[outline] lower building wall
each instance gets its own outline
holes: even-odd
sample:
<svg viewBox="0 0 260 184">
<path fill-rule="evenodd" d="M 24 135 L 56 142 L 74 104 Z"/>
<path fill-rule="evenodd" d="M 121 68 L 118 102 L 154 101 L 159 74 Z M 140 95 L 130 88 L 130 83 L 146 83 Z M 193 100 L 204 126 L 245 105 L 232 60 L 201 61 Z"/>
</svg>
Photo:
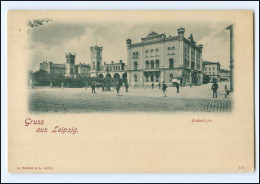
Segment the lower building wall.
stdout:
<svg viewBox="0 0 260 184">
<path fill-rule="evenodd" d="M 131 87 L 132 86 L 151 86 L 152 82 L 156 85 L 160 83 L 162 84 L 164 82 L 168 85 L 172 85 L 172 79 L 177 79 L 179 83 L 183 83 L 188 84 L 192 83 L 191 75 L 191 71 L 182 69 L 162 69 L 161 71 L 160 69 L 159 77 L 157 78 L 155 77 L 157 76 L 152 74 L 150 75 L 147 75 L 144 73 L 148 71 L 140 71 L 142 70 L 136 71 L 128 71 L 127 75 L 128 77 L 128 81 Z M 197 76 L 198 80 L 197 79 L 197 84 L 200 85 L 202 84 L 202 72 L 198 72 L 198 71 L 194 73 Z M 152 79 L 151 75 L 152 75 L 154 76 L 152 81 Z M 148 76 L 148 79 L 145 77 Z M 137 76 L 137 80 L 136 78 Z"/>
</svg>

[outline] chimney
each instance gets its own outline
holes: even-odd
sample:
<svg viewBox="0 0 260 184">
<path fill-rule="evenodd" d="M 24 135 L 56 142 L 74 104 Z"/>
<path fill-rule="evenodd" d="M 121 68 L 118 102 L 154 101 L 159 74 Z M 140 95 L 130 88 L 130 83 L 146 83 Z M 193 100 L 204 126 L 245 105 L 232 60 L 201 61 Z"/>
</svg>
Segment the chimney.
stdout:
<svg viewBox="0 0 260 184">
<path fill-rule="evenodd" d="M 131 39 L 127 39 L 126 41 L 127 45 L 131 45 L 132 41 Z"/>
<path fill-rule="evenodd" d="M 183 37 L 185 32 L 185 28 L 182 28 L 182 27 L 177 30 L 179 36 L 182 37 Z"/>
<path fill-rule="evenodd" d="M 203 45 L 201 44 L 199 44 L 198 47 L 201 51 L 203 47 Z"/>
</svg>

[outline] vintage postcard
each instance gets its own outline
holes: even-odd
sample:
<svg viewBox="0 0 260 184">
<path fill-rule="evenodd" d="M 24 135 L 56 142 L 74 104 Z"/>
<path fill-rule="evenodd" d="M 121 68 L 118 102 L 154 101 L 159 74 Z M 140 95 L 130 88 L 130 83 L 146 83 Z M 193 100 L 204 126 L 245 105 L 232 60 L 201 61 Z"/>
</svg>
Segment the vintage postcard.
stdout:
<svg viewBox="0 0 260 184">
<path fill-rule="evenodd" d="M 254 66 L 253 43 L 253 12 L 248 10 L 223 10 L 211 11 L 207 10 L 185 11 L 176 10 L 122 11 L 115 10 L 55 11 L 14 11 L 8 11 L 8 171 L 12 173 L 163 173 L 250 172 L 254 172 Z"/>
</svg>

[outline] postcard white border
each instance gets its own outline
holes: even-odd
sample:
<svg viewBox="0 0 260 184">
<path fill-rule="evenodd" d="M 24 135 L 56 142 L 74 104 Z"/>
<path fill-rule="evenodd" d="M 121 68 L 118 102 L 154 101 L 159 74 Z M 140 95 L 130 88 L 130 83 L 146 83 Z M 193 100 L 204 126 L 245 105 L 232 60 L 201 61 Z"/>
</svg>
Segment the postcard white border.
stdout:
<svg viewBox="0 0 260 184">
<path fill-rule="evenodd" d="M 140 183 L 148 182 L 152 183 L 156 182 L 163 183 L 177 183 L 214 182 L 226 182 L 253 183 L 259 181 L 259 147 L 256 145 L 259 145 L 259 51 L 259 2 L 248 1 L 230 2 L 219 1 L 209 2 L 200 1 L 194 2 L 154 2 L 156 1 L 150 2 L 114 2 L 116 1 L 108 2 L 57 2 L 44 1 L 36 2 L 23 1 L 19 2 L 1 2 L 1 69 L 1 151 L 1 182 L 5 183 L 14 182 L 24 183 L 49 182 L 62 182 L 66 183 L 70 182 L 77 183 L 83 182 L 92 183 L 122 182 L 133 183 L 139 182 Z M 187 10 L 191 9 L 206 10 L 204 9 L 213 10 L 248 9 L 255 11 L 255 108 L 256 150 L 256 170 L 252 173 L 229 173 L 185 174 L 11 174 L 7 172 L 7 46 L 7 41 L 6 37 L 7 33 L 7 10 L 82 10 L 84 9 L 89 10 L 155 10 L 167 10 L 171 9 L 178 10 Z"/>
</svg>

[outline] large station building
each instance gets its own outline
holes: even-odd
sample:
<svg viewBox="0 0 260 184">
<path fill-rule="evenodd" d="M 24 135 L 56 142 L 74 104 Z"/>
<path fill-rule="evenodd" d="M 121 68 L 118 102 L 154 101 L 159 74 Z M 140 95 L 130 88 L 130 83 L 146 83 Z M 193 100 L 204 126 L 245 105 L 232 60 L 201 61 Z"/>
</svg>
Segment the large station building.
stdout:
<svg viewBox="0 0 260 184">
<path fill-rule="evenodd" d="M 174 81 L 177 81 L 181 83 L 189 84 L 191 83 L 200 85 L 202 82 L 203 73 L 202 75 L 202 45 L 197 45 L 193 38 L 192 33 L 187 39 L 184 35 L 185 31 L 184 27 L 177 30 L 178 34 L 177 36 L 166 36 L 166 34 L 160 34 L 152 31 L 145 38 L 141 38 L 141 42 L 137 43 L 132 43 L 131 39 L 126 39 L 127 47 L 127 76 L 129 84 L 133 86 L 139 86 L 150 85 L 153 83 L 160 83 L 164 82 L 170 84 Z"/>
</svg>

